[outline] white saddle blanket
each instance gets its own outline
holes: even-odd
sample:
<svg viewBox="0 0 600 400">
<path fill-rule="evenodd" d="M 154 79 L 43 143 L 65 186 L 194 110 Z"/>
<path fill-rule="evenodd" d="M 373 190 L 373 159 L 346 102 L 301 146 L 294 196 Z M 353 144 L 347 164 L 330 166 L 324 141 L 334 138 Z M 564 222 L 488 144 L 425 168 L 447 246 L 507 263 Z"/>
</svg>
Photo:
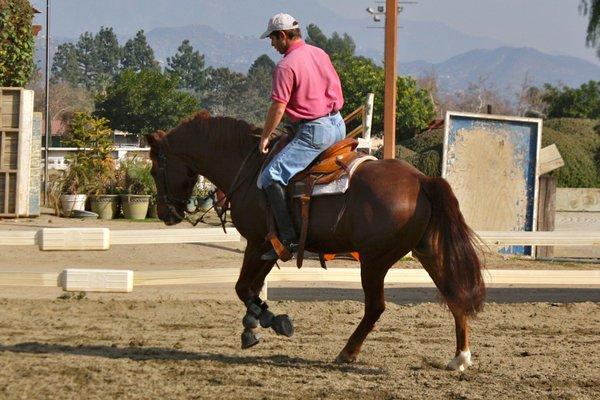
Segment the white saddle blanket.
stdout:
<svg viewBox="0 0 600 400">
<path fill-rule="evenodd" d="M 358 167 L 360 165 L 364 162 L 373 160 L 377 160 L 377 158 L 373 156 L 368 155 L 356 159 L 350 163 L 348 167 L 349 173 L 342 176 L 341 178 L 326 184 L 318 184 L 314 186 L 311 197 L 318 196 L 329 195 L 345 193 L 349 186 L 350 180 L 353 174 Z M 293 197 L 298 197 L 302 194 L 298 194 Z"/>
</svg>

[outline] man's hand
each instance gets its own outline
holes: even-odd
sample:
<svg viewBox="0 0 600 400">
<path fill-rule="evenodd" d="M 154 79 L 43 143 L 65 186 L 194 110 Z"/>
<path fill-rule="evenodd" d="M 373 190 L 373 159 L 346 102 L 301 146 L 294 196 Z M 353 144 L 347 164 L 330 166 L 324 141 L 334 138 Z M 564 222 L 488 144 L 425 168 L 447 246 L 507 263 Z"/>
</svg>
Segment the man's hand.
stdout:
<svg viewBox="0 0 600 400">
<path fill-rule="evenodd" d="M 285 111 L 286 105 L 277 101 L 273 101 L 268 111 L 265 124 L 263 130 L 259 144 L 259 151 L 262 155 L 268 153 L 268 146 L 270 141 L 270 137 L 272 133 L 280 123 Z"/>
<path fill-rule="evenodd" d="M 268 152 L 268 146 L 270 141 L 270 137 L 264 138 L 261 137 L 261 139 L 259 143 L 259 152 L 263 154 L 267 154 Z"/>
</svg>

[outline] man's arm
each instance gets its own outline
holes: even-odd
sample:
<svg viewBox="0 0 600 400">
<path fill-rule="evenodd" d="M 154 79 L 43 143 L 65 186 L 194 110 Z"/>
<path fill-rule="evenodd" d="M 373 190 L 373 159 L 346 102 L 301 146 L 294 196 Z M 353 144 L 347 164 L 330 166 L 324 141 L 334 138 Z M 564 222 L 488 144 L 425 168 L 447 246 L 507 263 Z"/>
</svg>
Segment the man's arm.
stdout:
<svg viewBox="0 0 600 400">
<path fill-rule="evenodd" d="M 273 100 L 271 105 L 267 113 L 266 121 L 264 126 L 263 131 L 259 145 L 259 151 L 265 155 L 268 151 L 268 146 L 270 137 L 273 132 L 282 120 L 286 107 L 286 105 L 280 102 Z"/>
</svg>

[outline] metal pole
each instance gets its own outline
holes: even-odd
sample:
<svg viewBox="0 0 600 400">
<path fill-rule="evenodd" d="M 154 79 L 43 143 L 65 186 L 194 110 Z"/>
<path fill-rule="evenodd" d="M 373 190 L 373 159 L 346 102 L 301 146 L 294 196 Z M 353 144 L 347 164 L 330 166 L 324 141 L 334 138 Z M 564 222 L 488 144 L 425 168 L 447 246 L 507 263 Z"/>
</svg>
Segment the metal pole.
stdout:
<svg viewBox="0 0 600 400">
<path fill-rule="evenodd" d="M 385 159 L 391 159 L 395 158 L 396 109 L 396 99 L 397 95 L 396 82 L 396 59 L 397 37 L 397 17 L 398 7 L 397 0 L 386 0 L 385 45 L 385 55 L 384 59 L 385 67 L 385 83 L 384 106 L 384 148 L 383 150 Z"/>
<path fill-rule="evenodd" d="M 44 203 L 48 206 L 48 191 L 49 187 L 48 176 L 48 170 L 49 150 L 51 139 L 51 123 L 49 119 L 49 75 L 50 53 L 49 44 L 50 46 L 50 0 L 46 0 L 46 54 L 45 77 L 45 135 L 44 158 Z"/>
</svg>

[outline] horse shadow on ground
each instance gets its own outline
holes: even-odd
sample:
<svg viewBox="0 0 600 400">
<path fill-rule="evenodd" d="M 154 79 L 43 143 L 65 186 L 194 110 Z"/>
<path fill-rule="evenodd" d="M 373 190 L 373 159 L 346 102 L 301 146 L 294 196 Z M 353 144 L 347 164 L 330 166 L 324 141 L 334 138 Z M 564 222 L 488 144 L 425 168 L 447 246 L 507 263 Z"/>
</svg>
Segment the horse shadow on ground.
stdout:
<svg viewBox="0 0 600 400">
<path fill-rule="evenodd" d="M 239 254 L 243 254 L 244 252 L 245 251 L 240 249 L 218 245 L 207 243 L 193 243 L 198 246 L 216 249 Z"/>
<path fill-rule="evenodd" d="M 240 356 L 202 352 L 191 352 L 166 348 L 150 347 L 140 347 L 134 346 L 122 347 L 98 345 L 80 345 L 76 346 L 36 342 L 25 342 L 12 345 L 0 345 L 0 353 L 5 352 L 20 354 L 59 354 L 109 358 L 110 359 L 129 359 L 135 361 L 163 360 L 168 361 L 212 361 L 232 365 L 250 365 L 255 366 L 259 365 L 298 369 L 308 367 L 321 369 L 327 371 L 335 371 L 356 373 L 366 375 L 378 375 L 385 374 L 384 369 L 356 364 L 342 364 L 282 355 L 258 356 Z"/>
</svg>

